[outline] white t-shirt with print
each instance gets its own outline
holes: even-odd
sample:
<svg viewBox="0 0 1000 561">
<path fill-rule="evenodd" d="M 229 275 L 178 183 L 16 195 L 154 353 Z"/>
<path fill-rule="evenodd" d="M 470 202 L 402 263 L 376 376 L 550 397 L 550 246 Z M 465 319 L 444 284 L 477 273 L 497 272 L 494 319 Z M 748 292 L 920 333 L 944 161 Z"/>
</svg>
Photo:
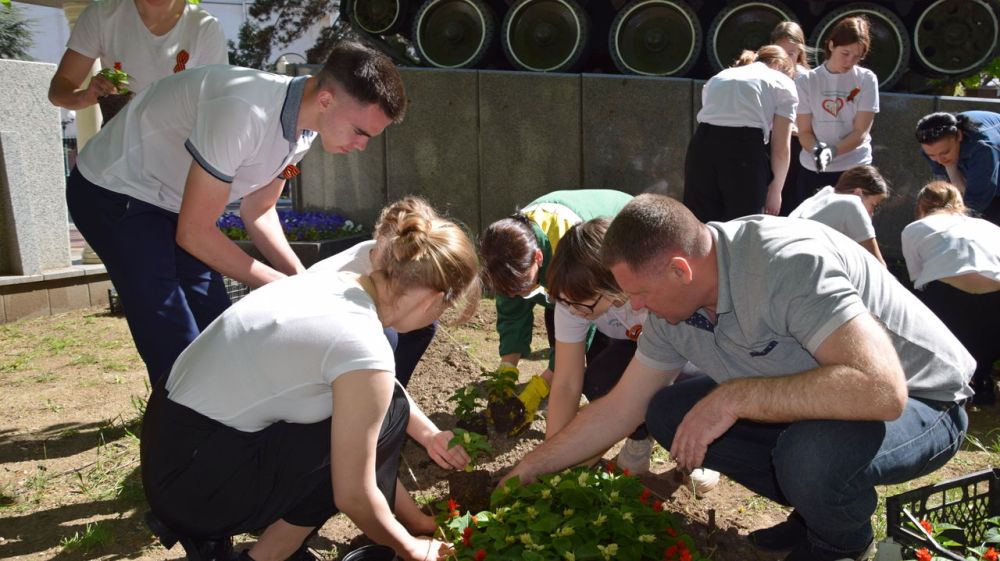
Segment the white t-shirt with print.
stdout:
<svg viewBox="0 0 1000 561">
<path fill-rule="evenodd" d="M 906 225 L 902 233 L 902 250 L 910 277 L 917 289 L 922 289 L 930 282 L 944 278 L 969 273 L 976 273 L 1000 281 L 1000 227 L 988 221 L 950 212 L 938 212 Z"/>
<path fill-rule="evenodd" d="M 334 272 L 297 275 L 270 283 L 256 290 L 229 308 L 205 329 L 177 359 L 166 383 L 169 399 L 228 426 L 247 432 L 256 432 L 276 422 L 313 423 L 329 418 L 332 413 L 332 382 L 344 373 L 360 370 L 395 371 L 393 352 L 385 336 L 372 299 L 358 283 L 356 274 Z"/>
<path fill-rule="evenodd" d="M 724 69 L 709 80 L 702 89 L 702 108 L 697 115 L 697 122 L 724 127 L 749 127 L 762 129 L 764 144 L 769 142 L 774 115 L 781 116 L 795 122 L 797 99 L 795 84 L 790 78 L 760 62 Z"/>
<path fill-rule="evenodd" d="M 233 202 L 271 183 L 291 164 L 296 164 L 303 158 L 317 134 L 313 131 L 297 132 L 297 123 L 306 77 L 293 78 L 256 70 L 225 65 L 212 65 L 184 71 L 158 81 L 138 95 L 85 146 L 78 159 L 78 169 L 88 181 L 111 191 L 123 194 L 173 212 L 179 212 L 189 170 L 193 160 L 216 178 L 229 184 L 228 202 Z"/>
<path fill-rule="evenodd" d="M 133 0 L 99 0 L 88 5 L 77 20 L 66 47 L 89 58 L 100 59 L 103 68 L 113 68 L 116 62 L 121 63 L 121 69 L 130 75 L 129 89 L 140 93 L 156 80 L 172 75 L 178 62 L 177 56 L 182 50 L 187 53 L 186 69 L 213 64 L 228 64 L 228 51 L 225 36 L 218 20 L 196 4 L 187 3 L 176 25 L 163 36 L 155 36 L 143 23 Z"/>
<path fill-rule="evenodd" d="M 789 218 L 797 218 L 810 219 L 826 225 L 859 242 L 875 238 L 875 231 L 869 214 L 861 198 L 856 195 L 840 194 L 836 193 L 833 186 L 827 186 L 822 189 L 804 201 L 789 214 Z"/>
<path fill-rule="evenodd" d="M 837 74 L 829 72 L 824 64 L 799 76 L 795 79 L 799 100 L 798 114 L 812 114 L 812 131 L 817 140 L 833 146 L 853 131 L 855 117 L 859 111 L 878 113 L 879 109 L 878 79 L 872 71 L 856 65 L 846 72 Z M 840 172 L 855 166 L 872 162 L 871 136 L 867 134 L 859 147 L 845 154 L 839 155 L 826 167 L 826 172 Z M 812 154 L 803 149 L 799 156 L 801 165 L 808 170 L 817 171 Z"/>
<path fill-rule="evenodd" d="M 624 340 L 629 339 L 635 341 L 641 332 L 643 323 L 647 315 L 647 309 L 634 310 L 627 301 L 623 306 L 609 307 L 607 311 L 593 321 L 573 314 L 565 304 L 557 302 L 555 308 L 555 337 L 557 341 L 565 343 L 577 343 L 585 341 L 591 325 L 596 325 L 597 330 L 610 338 Z"/>
</svg>

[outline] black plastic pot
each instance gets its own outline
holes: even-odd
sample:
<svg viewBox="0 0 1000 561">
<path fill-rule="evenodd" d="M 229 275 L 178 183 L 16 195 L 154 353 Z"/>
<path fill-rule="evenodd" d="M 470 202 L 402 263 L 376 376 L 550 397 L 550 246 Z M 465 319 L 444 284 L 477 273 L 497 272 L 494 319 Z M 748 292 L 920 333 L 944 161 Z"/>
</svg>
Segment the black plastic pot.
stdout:
<svg viewBox="0 0 1000 561">
<path fill-rule="evenodd" d="M 395 554 L 394 550 L 387 546 L 373 544 L 363 546 L 348 553 L 343 557 L 343 561 L 397 561 L 398 559 Z"/>
</svg>

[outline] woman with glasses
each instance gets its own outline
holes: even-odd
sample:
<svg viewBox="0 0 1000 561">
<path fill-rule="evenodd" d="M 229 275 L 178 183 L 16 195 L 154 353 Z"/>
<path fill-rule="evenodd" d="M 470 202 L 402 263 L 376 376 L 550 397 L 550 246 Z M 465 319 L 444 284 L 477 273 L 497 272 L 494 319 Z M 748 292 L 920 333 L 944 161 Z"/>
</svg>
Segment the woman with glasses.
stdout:
<svg viewBox="0 0 1000 561">
<path fill-rule="evenodd" d="M 878 245 L 872 220 L 875 211 L 890 195 L 888 184 L 874 166 L 862 165 L 849 169 L 841 174 L 835 186 L 827 186 L 803 202 L 789 214 L 789 218 L 802 218 L 818 221 L 842 233 L 857 242 L 871 253 L 884 266 L 886 265 Z"/>
<path fill-rule="evenodd" d="M 871 43 L 867 18 L 854 16 L 842 19 L 834 26 L 824 47 L 826 58 L 824 64 L 796 78 L 799 100 L 796 122 L 802 149 L 798 157 L 801 167 L 798 171 L 797 194 L 802 199 L 808 197 L 821 187 L 835 184 L 841 173 L 855 166 L 872 163 L 871 130 L 875 115 L 879 110 L 878 79 L 873 72 L 858 65 L 868 53 Z"/>
<path fill-rule="evenodd" d="M 993 365 L 1000 357 L 1000 346 L 996 338 L 1000 331 L 1000 227 L 985 220 L 969 217 L 958 187 L 946 182 L 936 181 L 925 186 L 917 196 L 916 219 L 902 231 L 902 249 L 909 275 L 915 286 L 918 296 L 944 323 L 974 357 L 977 363 L 971 384 L 975 392 L 973 403 L 979 405 L 994 405 L 996 400 L 991 374 Z"/>
<path fill-rule="evenodd" d="M 576 415 L 582 395 L 593 401 L 608 393 L 621 377 L 636 351 L 638 338 L 647 314 L 646 309 L 634 310 L 618 286 L 612 274 L 601 262 L 600 249 L 610 220 L 599 218 L 573 226 L 564 236 L 547 272 L 548 287 L 555 304 L 555 369 L 546 420 L 546 439 L 550 438 L 564 428 Z M 616 460 L 617 466 L 636 475 L 648 473 L 652 443 L 643 424 L 626 441 Z M 718 473 L 710 470 L 696 470 L 691 475 L 699 493 L 707 492 L 718 483 Z M 595 327 L 596 332 L 588 350 L 586 343 L 588 332 Z"/>
<path fill-rule="evenodd" d="M 916 137 L 936 179 L 948 181 L 958 189 L 968 207 L 980 213 L 984 219 L 1000 225 L 1000 126 L 1000 114 L 987 111 L 968 111 L 952 115 L 948 113 L 935 113 L 927 115 L 918 121 L 916 128 Z"/>
<path fill-rule="evenodd" d="M 497 329 L 499 336 L 500 370 L 512 370 L 516 374 L 519 360 L 530 353 L 534 319 L 533 308 L 538 304 L 545 308 L 545 325 L 550 347 L 554 346 L 554 309 L 547 292 L 547 271 L 558 244 L 570 227 L 582 221 L 600 217 L 613 217 L 632 199 L 631 195 L 613 190 L 581 189 L 551 192 L 533 201 L 512 216 L 494 222 L 482 234 L 480 244 L 485 283 L 496 293 Z M 541 375 L 532 377 L 519 397 L 525 409 L 524 422 L 512 432 L 521 432 L 531 423 L 542 400 L 548 395 L 556 356 L 551 352 L 548 367 Z"/>
</svg>

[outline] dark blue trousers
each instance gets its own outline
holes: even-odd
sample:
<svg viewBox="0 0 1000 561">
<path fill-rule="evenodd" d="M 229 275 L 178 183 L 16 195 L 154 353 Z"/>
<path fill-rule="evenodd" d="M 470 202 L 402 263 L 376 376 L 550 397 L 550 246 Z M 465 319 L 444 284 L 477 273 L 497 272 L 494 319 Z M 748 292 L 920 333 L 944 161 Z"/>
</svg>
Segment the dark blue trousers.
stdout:
<svg viewBox="0 0 1000 561">
<path fill-rule="evenodd" d="M 385 328 L 384 332 L 394 351 L 395 364 L 396 368 L 395 376 L 402 386 L 406 387 L 418 362 L 430 344 L 436 332 L 438 321 L 426 327 L 405 333 L 400 333 L 391 328 Z"/>
<path fill-rule="evenodd" d="M 220 274 L 175 244 L 177 214 L 121 194 L 115 193 L 91 183 L 74 169 L 67 183 L 67 200 L 69 211 L 79 231 L 102 260 L 119 295 L 137 349 L 146 366 L 153 388 L 159 378 L 168 374 L 176 358 L 198 334 L 231 304 Z"/>
</svg>

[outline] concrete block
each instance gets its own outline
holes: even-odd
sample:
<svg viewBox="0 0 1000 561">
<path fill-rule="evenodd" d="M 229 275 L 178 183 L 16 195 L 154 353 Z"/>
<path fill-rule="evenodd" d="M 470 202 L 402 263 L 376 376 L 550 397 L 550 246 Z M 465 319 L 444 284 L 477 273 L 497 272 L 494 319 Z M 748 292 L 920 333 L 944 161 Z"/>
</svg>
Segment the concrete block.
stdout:
<svg viewBox="0 0 1000 561">
<path fill-rule="evenodd" d="M 7 323 L 5 300 L 1 294 L 0 297 L 0 324 Z"/>
<path fill-rule="evenodd" d="M 692 114 L 674 109 L 691 105 L 692 81 L 685 79 L 670 79 L 630 76 L 582 75 L 583 119 L 582 161 L 583 165 L 583 185 L 588 188 L 611 188 L 631 193 L 654 192 L 681 198 L 683 191 L 683 172 L 686 149 L 691 137 Z"/>
<path fill-rule="evenodd" d="M 87 286 L 89 294 L 89 305 L 93 307 L 99 306 L 106 307 L 109 305 L 108 291 L 114 287 L 110 280 L 97 280 L 95 281 L 89 281 L 86 286 Z"/>
<path fill-rule="evenodd" d="M 916 194 L 930 177 L 929 168 L 920 154 L 920 148 L 913 135 L 914 128 L 920 117 L 933 111 L 935 100 L 930 96 L 888 93 L 880 93 L 880 112 L 876 115 L 872 130 L 873 163 L 889 182 L 894 193 L 892 197 L 880 207 L 873 220 L 879 246 L 887 261 L 902 259 L 901 242 L 900 238 L 903 228 L 913 220 Z"/>
<path fill-rule="evenodd" d="M 301 163 L 301 201 L 304 208 L 311 209 L 320 209 L 339 213 L 355 222 L 360 222 L 367 232 L 371 232 L 373 224 L 386 201 L 385 147 L 386 139 L 395 125 L 391 125 L 383 134 L 370 140 L 365 150 L 344 155 L 340 154 L 335 155 L 324 152 L 321 139 L 317 139 Z"/>
<path fill-rule="evenodd" d="M 35 209 L 32 198 L 32 191 L 25 167 L 25 148 L 20 133 L 9 131 L 0 131 L 0 229 L 4 241 L 0 246 L 0 273 L 19 275 L 32 275 L 41 273 L 42 267 L 39 244 L 41 240 L 34 235 Z"/>
<path fill-rule="evenodd" d="M 441 212 L 466 224 L 472 232 L 480 232 L 479 172 L 478 77 L 475 71 L 423 69 L 400 69 L 410 104 L 404 122 L 389 129 L 387 136 L 386 166 L 388 203 L 408 194 L 422 195 Z"/>
<path fill-rule="evenodd" d="M 540 195 L 556 190 L 582 187 L 581 134 L 581 75 L 514 74 L 509 72 L 481 71 L 479 75 L 480 151 L 480 168 L 481 224 L 486 225 L 513 212 Z"/>
<path fill-rule="evenodd" d="M 3 294 L 6 320 L 10 322 L 49 315 L 50 309 L 47 289 L 36 284 L 26 287 L 21 287 Z"/>
<path fill-rule="evenodd" d="M 47 100 L 47 89 L 56 67 L 52 64 L 0 59 L 0 74 L 5 78 L 0 83 L 0 99 L 5 100 L 0 106 L 0 131 L 17 132 L 21 150 L 19 173 L 31 202 L 32 213 L 27 218 L 19 209 L 13 218 L 18 224 L 20 245 L 30 244 L 37 253 L 34 258 L 41 269 L 59 268 L 71 265 L 65 197 L 65 177 L 62 147 L 62 135 L 59 110 Z M 10 229 L 0 231 L 0 236 L 7 238 L 10 234 Z"/>
<path fill-rule="evenodd" d="M 63 280 L 55 282 L 48 287 L 48 296 L 50 312 L 53 314 L 61 313 L 90 306 L 90 294 L 87 284 L 79 283 L 75 282 L 76 278 L 71 280 Z"/>
</svg>

